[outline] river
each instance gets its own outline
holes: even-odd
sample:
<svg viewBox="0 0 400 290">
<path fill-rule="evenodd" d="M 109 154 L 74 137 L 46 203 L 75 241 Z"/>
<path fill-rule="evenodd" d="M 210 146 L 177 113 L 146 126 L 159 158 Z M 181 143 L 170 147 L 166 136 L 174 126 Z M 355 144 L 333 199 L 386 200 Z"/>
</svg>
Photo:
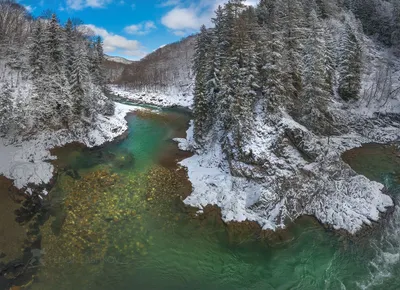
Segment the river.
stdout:
<svg viewBox="0 0 400 290">
<path fill-rule="evenodd" d="M 312 218 L 301 218 L 285 230 L 275 233 L 264 233 L 252 223 L 225 225 L 220 219 L 218 210 L 210 207 L 203 216 L 196 216 L 196 210 L 185 207 L 182 200 L 191 190 L 185 171 L 176 166 L 176 161 L 188 157 L 187 153 L 179 151 L 172 138 L 184 136 L 190 116 L 180 111 L 164 110 L 156 114 L 148 112 L 137 112 L 128 116 L 129 130 L 126 138 L 93 150 L 73 145 L 54 151 L 59 158 L 55 164 L 59 169 L 55 185 L 49 196 L 49 204 L 39 217 L 40 227 L 37 236 L 41 243 L 33 253 L 32 278 L 25 288 L 41 290 L 54 289 L 152 289 L 205 289 L 209 290 L 242 289 L 400 289 L 400 211 L 397 207 L 386 229 L 371 232 L 370 236 L 354 240 L 326 230 Z M 399 164 L 392 149 L 380 146 L 348 152 L 343 158 L 357 171 L 385 184 L 394 196 L 398 196 L 400 179 Z"/>
</svg>

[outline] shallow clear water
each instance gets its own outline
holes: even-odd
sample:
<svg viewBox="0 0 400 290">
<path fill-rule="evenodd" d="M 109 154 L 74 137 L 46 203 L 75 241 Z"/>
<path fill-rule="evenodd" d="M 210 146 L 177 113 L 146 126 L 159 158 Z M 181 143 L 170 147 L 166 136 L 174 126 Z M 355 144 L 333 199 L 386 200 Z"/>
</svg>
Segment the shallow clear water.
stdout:
<svg viewBox="0 0 400 290">
<path fill-rule="evenodd" d="M 357 289 L 369 284 L 369 289 L 400 289 L 400 269 L 398 240 L 400 242 L 400 214 L 395 213 L 395 217 L 386 230 L 361 241 L 353 242 L 334 233 L 326 231 L 313 218 L 302 218 L 286 230 L 279 233 L 263 235 L 253 225 L 247 224 L 227 226 L 220 221 L 217 210 L 212 210 L 205 216 L 196 217 L 193 210 L 182 205 L 181 196 L 191 192 L 183 173 L 175 168 L 173 160 L 181 156 L 170 139 L 182 134 L 187 124 L 188 116 L 175 112 L 168 112 L 160 116 L 140 115 L 129 116 L 129 136 L 124 140 L 97 150 L 74 150 L 62 153 L 59 161 L 66 170 L 58 179 L 51 196 L 53 205 L 52 215 L 41 228 L 42 242 L 42 254 L 32 289 L 222 289 Z M 380 151 L 375 158 L 366 158 L 365 153 L 354 153 L 349 160 L 357 171 L 380 172 L 369 177 L 389 182 L 393 192 L 397 191 L 392 165 L 397 169 L 387 151 Z"/>
</svg>

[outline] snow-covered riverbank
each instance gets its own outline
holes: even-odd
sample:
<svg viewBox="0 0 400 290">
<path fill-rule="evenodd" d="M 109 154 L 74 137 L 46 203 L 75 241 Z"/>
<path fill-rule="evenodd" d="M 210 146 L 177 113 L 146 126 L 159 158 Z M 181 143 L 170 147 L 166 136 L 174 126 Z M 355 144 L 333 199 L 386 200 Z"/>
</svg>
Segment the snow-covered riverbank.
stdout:
<svg viewBox="0 0 400 290">
<path fill-rule="evenodd" d="M 388 142 L 400 138 L 400 133 L 394 122 L 392 126 L 381 125 L 363 126 L 361 131 L 351 129 L 348 134 L 328 138 L 317 136 L 294 120 L 283 110 L 277 123 L 271 123 L 265 116 L 259 115 L 250 139 L 242 149 L 253 154 L 255 164 L 244 163 L 233 160 L 229 163 L 224 157 L 221 146 L 218 142 L 203 150 L 197 150 L 193 137 L 193 123 L 189 128 L 186 139 L 176 139 L 181 150 L 191 150 L 197 153 L 179 164 L 187 168 L 189 177 L 193 187 L 193 193 L 183 202 L 200 209 L 210 204 L 220 206 L 224 221 L 256 221 L 265 229 L 275 229 L 284 227 L 286 219 L 293 220 L 302 215 L 312 215 L 318 218 L 321 222 L 329 225 L 336 229 L 343 229 L 354 234 L 365 226 L 379 220 L 381 214 L 394 204 L 392 199 L 382 192 L 383 185 L 369 180 L 365 177 L 354 172 L 341 158 L 341 153 L 369 142 Z M 182 102 L 179 97 L 172 98 L 167 95 L 158 95 L 134 94 L 115 89 L 114 93 L 119 92 L 120 96 L 136 101 L 165 107 L 174 106 L 187 107 L 193 100 Z M 285 135 L 289 131 L 302 135 L 302 148 L 315 157 L 313 161 L 306 160 L 297 147 Z M 369 124 L 372 117 L 361 114 L 354 114 L 352 121 L 359 123 L 363 121 Z M 347 114 L 343 108 L 332 108 L 337 116 Z"/>
<path fill-rule="evenodd" d="M 378 221 L 382 213 L 394 204 L 392 199 L 381 191 L 384 186 L 354 172 L 341 158 L 341 153 L 352 148 L 359 147 L 364 143 L 394 140 L 400 137 L 400 131 L 396 131 L 394 127 L 388 127 L 386 131 L 375 127 L 377 134 L 368 138 L 354 132 L 345 135 L 328 138 L 315 136 L 308 129 L 294 121 L 290 116 L 282 112 L 280 121 L 273 127 L 260 114 L 252 136 L 242 150 L 252 154 L 252 164 L 232 160 L 228 162 L 224 157 L 220 144 L 215 144 L 182 161 L 181 165 L 187 168 L 189 177 L 193 187 L 193 192 L 184 202 L 188 205 L 201 209 L 210 204 L 220 207 L 224 221 L 256 221 L 265 229 L 284 228 L 286 220 L 293 220 L 302 215 L 313 215 L 323 223 L 331 226 L 337 230 L 342 229 L 354 234 L 364 227 Z M 290 132 L 302 136 L 301 145 L 303 150 L 314 156 L 312 161 L 306 160 L 295 144 L 285 135 Z M 192 124 L 187 133 L 187 139 L 176 139 L 181 150 L 194 149 Z"/>
<path fill-rule="evenodd" d="M 46 184 L 50 181 L 53 175 L 53 166 L 48 161 L 57 158 L 51 155 L 50 149 L 68 144 L 68 143 L 77 142 L 84 144 L 89 147 L 99 146 L 114 139 L 124 133 L 127 129 L 127 123 L 125 119 L 128 112 L 138 110 L 142 110 L 143 108 L 116 103 L 115 113 L 112 117 L 99 116 L 90 128 L 78 128 L 74 130 L 62 130 L 54 132 L 44 132 L 29 141 L 18 141 L 0 138 L 0 174 L 14 181 L 14 185 L 20 189 L 24 188 L 31 184 L 37 185 Z"/>
<path fill-rule="evenodd" d="M 122 98 L 136 102 L 146 104 L 162 107 L 180 107 L 189 108 L 189 109 L 193 107 L 193 96 L 191 90 L 187 89 L 183 91 L 179 88 L 172 87 L 161 92 L 157 90 L 136 90 L 126 89 L 120 86 L 114 85 L 110 85 L 109 88 L 113 94 Z"/>
</svg>

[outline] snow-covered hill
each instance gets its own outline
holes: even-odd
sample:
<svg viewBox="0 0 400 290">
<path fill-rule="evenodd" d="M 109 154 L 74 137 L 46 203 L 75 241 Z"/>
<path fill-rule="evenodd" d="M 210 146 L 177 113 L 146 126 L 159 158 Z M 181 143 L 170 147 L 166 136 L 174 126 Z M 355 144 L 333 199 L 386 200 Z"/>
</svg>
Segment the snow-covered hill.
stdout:
<svg viewBox="0 0 400 290">
<path fill-rule="evenodd" d="M 128 65 L 133 63 L 135 61 L 132 61 L 122 57 L 114 56 L 105 55 L 105 60 L 112 62 L 114 62 Z"/>
<path fill-rule="evenodd" d="M 192 96 L 194 80 L 192 69 L 192 62 L 194 51 L 196 36 L 190 36 L 178 42 L 163 46 L 148 55 L 139 61 L 128 64 L 123 64 L 108 60 L 104 63 L 109 82 L 114 93 L 126 96 L 133 100 L 137 98 L 140 102 L 161 98 L 172 99 L 166 102 L 177 104 L 174 100 L 179 99 L 184 100 L 178 104 L 181 105 L 190 106 L 191 102 L 186 100 Z"/>
</svg>

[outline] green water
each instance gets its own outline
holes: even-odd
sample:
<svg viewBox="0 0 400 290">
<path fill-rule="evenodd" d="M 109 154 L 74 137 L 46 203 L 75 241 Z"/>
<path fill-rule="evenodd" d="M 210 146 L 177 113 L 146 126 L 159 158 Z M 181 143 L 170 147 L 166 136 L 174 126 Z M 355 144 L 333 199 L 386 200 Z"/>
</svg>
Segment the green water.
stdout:
<svg viewBox="0 0 400 290">
<path fill-rule="evenodd" d="M 54 212 L 42 229 L 42 258 L 31 289 L 222 289 L 359 289 L 369 285 L 369 289 L 400 289 L 400 214 L 396 209 L 393 220 L 383 232 L 356 242 L 327 231 L 311 218 L 300 219 L 284 232 L 262 238 L 260 232 L 248 225 L 228 227 L 219 220 L 218 215 L 209 214 L 204 217 L 195 217 L 192 210 L 183 206 L 180 196 L 188 190 L 184 178 L 169 161 L 180 155 L 170 139 L 181 134 L 187 125 L 188 115 L 171 111 L 162 113 L 166 118 L 129 116 L 129 134 L 127 138 L 98 150 L 78 150 L 65 153 L 60 157 L 75 177 L 61 173 L 53 193 Z M 397 191 L 392 164 L 394 159 L 388 158 L 387 152 L 379 152 L 380 157 L 367 159 L 364 154 L 355 154 L 350 162 L 361 172 L 383 162 L 388 165 L 379 167 L 379 173 L 373 176 L 382 181 L 390 180 L 389 185 L 393 192 Z M 70 203 L 77 199 L 83 204 L 82 210 L 71 211 Z M 82 184 L 93 181 L 93 192 Z M 99 211 L 107 211 L 105 222 Z M 115 180 L 106 181 L 111 174 Z M 106 185 L 98 186 L 97 181 Z"/>
</svg>

